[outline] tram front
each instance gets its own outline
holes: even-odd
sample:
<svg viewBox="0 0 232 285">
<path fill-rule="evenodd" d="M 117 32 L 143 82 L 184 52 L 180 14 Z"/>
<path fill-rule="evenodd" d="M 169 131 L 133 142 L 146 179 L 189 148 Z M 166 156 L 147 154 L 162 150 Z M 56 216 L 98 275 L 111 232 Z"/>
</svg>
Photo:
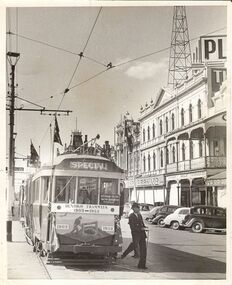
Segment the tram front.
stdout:
<svg viewBox="0 0 232 285">
<path fill-rule="evenodd" d="M 115 163 L 105 158 L 101 157 L 83 155 L 73 158 L 68 158 L 64 156 L 60 164 L 56 165 L 54 172 L 53 180 L 50 227 L 49 250 L 51 253 L 56 251 L 61 252 L 71 252 L 77 254 L 86 254 L 106 256 L 113 256 L 122 250 L 121 246 L 122 240 L 119 216 L 120 198 L 120 182 L 123 176 L 123 171 L 115 165 Z"/>
</svg>

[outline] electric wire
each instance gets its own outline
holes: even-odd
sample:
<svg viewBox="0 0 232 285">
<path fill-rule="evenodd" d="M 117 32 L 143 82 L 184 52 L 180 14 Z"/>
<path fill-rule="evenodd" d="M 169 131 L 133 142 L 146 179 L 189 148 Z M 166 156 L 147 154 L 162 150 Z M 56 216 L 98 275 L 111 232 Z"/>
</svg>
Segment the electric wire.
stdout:
<svg viewBox="0 0 232 285">
<path fill-rule="evenodd" d="M 73 55 L 78 56 L 81 54 L 79 53 L 68 50 L 64 48 L 59 47 L 46 42 L 31 38 L 31 37 L 26 36 L 16 33 L 10 31 L 6 33 L 9 35 L 18 36 L 19 38 L 23 38 L 23 39 L 31 41 L 42 45 L 47 46 L 51 48 L 65 52 Z M 107 65 L 91 57 L 84 55 L 83 54 L 83 58 L 85 58 L 98 64 L 102 66 L 106 66 Z"/>
<path fill-rule="evenodd" d="M 84 53 L 86 49 L 92 34 L 98 19 L 102 9 L 102 6 L 99 10 L 99 11 L 92 27 L 86 42 L 82 51 L 79 55 L 79 59 L 77 63 L 73 73 L 67 87 L 68 90 L 76 73 L 81 60 Z M 64 95 L 65 97 L 65 93 L 66 93 L 65 91 Z"/>
<path fill-rule="evenodd" d="M 92 27 L 86 42 L 84 47 L 82 53 L 79 54 L 79 58 L 73 73 L 69 82 L 66 89 L 64 90 L 63 95 L 59 104 L 57 110 L 59 110 L 62 104 L 66 94 L 69 90 L 69 88 L 73 79 L 75 75 L 82 58 L 83 54 L 86 49 L 92 34 L 98 19 L 100 14 L 102 10 L 102 6 L 99 10 L 99 11 Z M 47 133 L 51 125 L 55 119 L 57 112 L 55 112 L 55 116 L 52 119 L 42 139 L 40 144 L 39 144 L 40 146 Z"/>
</svg>

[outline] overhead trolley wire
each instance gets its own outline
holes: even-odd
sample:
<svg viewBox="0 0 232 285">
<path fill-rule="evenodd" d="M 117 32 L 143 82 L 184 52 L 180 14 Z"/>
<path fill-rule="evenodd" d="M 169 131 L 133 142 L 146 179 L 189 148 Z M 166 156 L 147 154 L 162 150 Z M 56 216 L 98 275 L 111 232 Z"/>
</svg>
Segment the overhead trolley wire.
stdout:
<svg viewBox="0 0 232 285">
<path fill-rule="evenodd" d="M 102 9 L 102 7 L 101 7 L 96 17 L 90 32 L 83 49 L 81 53 L 79 55 L 79 59 L 77 63 L 73 73 L 66 89 L 65 90 L 64 95 L 68 92 L 67 89 L 69 89 L 69 88 L 76 73 L 81 60 L 83 56 L 88 44 L 94 29 L 100 14 Z"/>
<path fill-rule="evenodd" d="M 99 10 L 99 11 L 94 22 L 88 37 L 83 49 L 81 53 L 78 54 L 79 58 L 73 73 L 69 82 L 66 89 L 64 90 L 63 95 L 59 104 L 57 110 L 59 110 L 65 97 L 66 93 L 68 93 L 69 89 L 70 86 L 73 79 L 75 75 L 82 58 L 84 56 L 84 52 L 86 49 L 92 34 L 98 19 L 100 14 L 102 10 L 102 6 Z M 48 131 L 51 126 L 51 125 L 54 120 L 54 116 L 50 123 L 42 139 L 40 144 L 41 144 L 46 135 Z M 91 61 L 91 58 L 87 58 L 90 59 Z M 105 66 L 107 65 L 102 64 Z M 55 114 L 56 116 L 56 113 Z"/>
</svg>

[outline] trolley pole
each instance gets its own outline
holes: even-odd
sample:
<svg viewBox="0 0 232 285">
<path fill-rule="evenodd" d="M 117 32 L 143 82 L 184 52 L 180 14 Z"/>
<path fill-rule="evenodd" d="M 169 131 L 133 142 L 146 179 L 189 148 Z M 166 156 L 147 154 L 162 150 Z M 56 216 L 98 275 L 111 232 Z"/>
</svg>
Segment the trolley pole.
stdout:
<svg viewBox="0 0 232 285">
<path fill-rule="evenodd" d="M 12 52 L 8 52 L 7 54 L 7 58 L 9 63 L 11 67 L 11 81 L 10 86 L 11 90 L 10 95 L 10 110 L 9 114 L 10 120 L 9 127 L 10 125 L 9 144 L 9 154 L 8 179 L 7 200 L 7 241 L 11 242 L 12 240 L 12 208 L 13 204 L 14 184 L 14 173 L 15 149 L 15 142 L 14 123 L 15 99 L 15 67 L 19 59 L 20 54 L 18 53 Z"/>
</svg>

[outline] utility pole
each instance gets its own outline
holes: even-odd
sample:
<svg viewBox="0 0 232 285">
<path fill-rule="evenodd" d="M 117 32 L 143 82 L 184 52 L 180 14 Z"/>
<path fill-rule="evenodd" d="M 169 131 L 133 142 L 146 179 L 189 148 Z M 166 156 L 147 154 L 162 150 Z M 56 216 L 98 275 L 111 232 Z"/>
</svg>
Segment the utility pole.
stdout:
<svg viewBox="0 0 232 285">
<path fill-rule="evenodd" d="M 14 160 L 15 152 L 15 142 L 14 123 L 15 99 L 15 67 L 19 59 L 20 55 L 19 53 L 12 52 L 8 52 L 7 54 L 7 58 L 9 63 L 11 67 L 11 74 L 10 72 L 11 77 L 10 79 L 11 81 L 10 86 L 11 90 L 10 95 L 10 110 L 9 114 L 10 120 L 9 126 L 10 124 L 9 145 L 9 159 L 8 175 L 7 208 L 7 241 L 11 242 L 12 240 L 12 208 L 14 188 L 14 170 L 15 158 Z"/>
</svg>

